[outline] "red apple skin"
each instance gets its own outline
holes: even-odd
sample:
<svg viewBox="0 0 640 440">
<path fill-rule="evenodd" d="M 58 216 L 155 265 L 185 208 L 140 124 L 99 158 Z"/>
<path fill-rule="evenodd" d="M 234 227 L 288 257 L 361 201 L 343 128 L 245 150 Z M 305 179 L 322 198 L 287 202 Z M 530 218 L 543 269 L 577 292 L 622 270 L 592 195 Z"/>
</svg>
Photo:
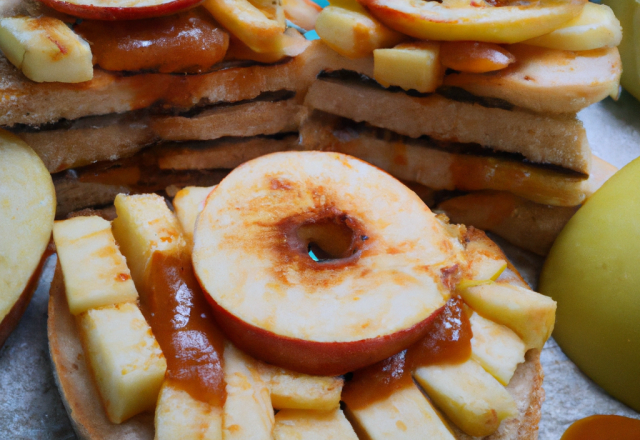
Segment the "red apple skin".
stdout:
<svg viewBox="0 0 640 440">
<path fill-rule="evenodd" d="M 198 5 L 204 0 L 164 0 L 164 3 L 152 6 L 132 7 L 117 7 L 90 5 L 80 5 L 65 1 L 57 0 L 39 0 L 44 4 L 60 12 L 84 19 L 111 21 L 120 20 L 131 20 L 156 17 L 173 14 Z"/>
<path fill-rule="evenodd" d="M 315 342 L 283 336 L 257 327 L 240 319 L 219 305 L 202 289 L 212 307 L 214 316 L 219 326 L 232 343 L 242 350 L 256 358 L 280 367 L 311 375 L 338 376 L 378 362 L 400 352 L 424 337 L 429 330 L 430 325 L 438 314 L 443 310 L 444 306 L 438 309 L 425 319 L 411 327 L 392 334 L 374 338 L 348 342 Z"/>
<path fill-rule="evenodd" d="M 25 288 L 22 293 L 18 298 L 9 312 L 0 323 L 0 348 L 2 347 L 11 333 L 18 324 L 28 305 L 38 285 L 44 264 L 48 257 L 53 253 L 52 248 L 52 243 L 51 241 L 48 247 L 43 254 L 39 263 L 30 278 Z"/>
</svg>

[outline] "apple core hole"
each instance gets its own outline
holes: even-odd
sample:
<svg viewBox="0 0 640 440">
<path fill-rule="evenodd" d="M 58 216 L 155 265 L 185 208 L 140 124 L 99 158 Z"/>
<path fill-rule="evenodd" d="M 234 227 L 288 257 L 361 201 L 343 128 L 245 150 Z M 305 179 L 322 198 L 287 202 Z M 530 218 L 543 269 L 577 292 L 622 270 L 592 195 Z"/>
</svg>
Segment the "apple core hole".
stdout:
<svg viewBox="0 0 640 440">
<path fill-rule="evenodd" d="M 303 242 L 310 258 L 317 262 L 342 259 L 350 257 L 357 252 L 356 241 L 356 234 L 346 223 L 344 219 L 338 217 L 336 218 L 327 218 L 311 223 L 307 223 L 299 226 L 297 233 L 298 238 Z"/>
</svg>

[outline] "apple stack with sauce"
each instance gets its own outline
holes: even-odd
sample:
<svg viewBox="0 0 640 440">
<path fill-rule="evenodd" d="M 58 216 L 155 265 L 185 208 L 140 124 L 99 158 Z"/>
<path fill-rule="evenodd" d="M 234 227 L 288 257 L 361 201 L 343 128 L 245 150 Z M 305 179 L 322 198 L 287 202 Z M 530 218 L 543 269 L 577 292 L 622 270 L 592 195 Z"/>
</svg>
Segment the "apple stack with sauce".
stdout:
<svg viewBox="0 0 640 440">
<path fill-rule="evenodd" d="M 233 0 L 156 0 L 141 2 L 102 0 L 91 1 L 19 0 L 0 4 L 0 84 L 0 127 L 11 131 L 33 147 L 53 175 L 58 197 L 58 216 L 89 206 L 111 204 L 117 193 L 160 191 L 169 185 L 214 184 L 232 168 L 254 156 L 287 149 L 296 144 L 301 101 L 316 72 L 307 71 L 309 41 L 286 23 L 286 18 L 310 29 L 320 8 L 307 0 L 291 0 L 284 2 Z"/>
<path fill-rule="evenodd" d="M 530 290 L 509 266 L 502 252 L 480 231 L 449 225 L 434 215 L 413 192 L 385 173 L 357 159 L 331 152 L 276 153 L 250 162 L 232 172 L 215 188 L 186 188 L 175 197 L 175 215 L 158 195 L 117 196 L 117 217 L 111 224 L 97 217 L 80 217 L 57 222 L 54 231 L 61 263 L 53 283 L 48 325 L 52 357 L 61 389 L 79 433 L 86 438 L 276 439 L 464 439 L 467 435 L 518 440 L 535 438 L 542 394 L 539 351 L 553 328 L 555 302 Z M 140 412 L 155 407 L 155 420 Z M 352 379 L 330 376 L 354 371 Z M 141 314 L 134 303 L 139 291 Z M 151 328 L 139 319 L 144 314 Z"/>
<path fill-rule="evenodd" d="M 490 230 L 520 246 L 543 255 L 577 207 L 616 169 L 592 155 L 585 132 L 575 113 L 591 104 L 618 93 L 621 65 L 617 47 L 621 38 L 620 25 L 610 8 L 583 0 L 525 1 L 453 0 L 433 1 L 391 0 L 332 0 L 317 19 L 316 30 L 322 41 L 347 60 L 358 59 L 362 69 L 326 69 L 310 89 L 305 103 L 316 110 L 301 130 L 302 143 L 309 148 L 339 151 L 367 160 L 405 181 L 416 182 L 441 193 L 431 196 L 452 220 Z"/>
</svg>

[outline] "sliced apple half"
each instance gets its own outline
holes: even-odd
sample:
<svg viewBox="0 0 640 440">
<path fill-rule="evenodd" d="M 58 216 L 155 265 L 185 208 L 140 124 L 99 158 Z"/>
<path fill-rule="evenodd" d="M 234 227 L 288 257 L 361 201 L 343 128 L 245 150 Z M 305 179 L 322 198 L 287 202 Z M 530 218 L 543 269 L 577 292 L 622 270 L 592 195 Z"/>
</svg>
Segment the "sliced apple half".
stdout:
<svg viewBox="0 0 640 440">
<path fill-rule="evenodd" d="M 173 14 L 196 5 L 203 0 L 65 0 L 39 0 L 44 4 L 58 11 L 77 17 L 85 19 L 106 20 L 129 20 L 155 17 Z"/>
<path fill-rule="evenodd" d="M 279 366 L 308 374 L 339 375 L 373 363 L 397 353 L 422 337 L 435 312 L 451 297 L 445 281 L 460 265 L 461 244 L 445 231 L 443 226 L 418 196 L 392 177 L 365 162 L 341 154 L 317 152 L 287 152 L 263 156 L 236 168 L 208 197 L 195 227 L 193 258 L 195 271 L 212 305 L 217 322 L 234 344 L 253 356 Z"/>
<path fill-rule="evenodd" d="M 434 1 L 412 0 L 357 0 L 363 5 L 379 20 L 392 29 L 420 39 L 447 41 L 477 41 L 499 43 L 515 43 L 549 33 L 571 19 L 579 15 L 588 0 L 559 0 L 487 1 L 463 2 L 452 0 Z M 482 3 L 480 8 L 477 3 Z"/>
<path fill-rule="evenodd" d="M 27 305 L 35 287 L 42 258 L 50 239 L 54 221 L 56 202 L 54 187 L 49 173 L 41 160 L 31 148 L 17 137 L 0 129 L 0 298 L 0 346 L 2 346 L 9 334 L 17 324 Z"/>
</svg>

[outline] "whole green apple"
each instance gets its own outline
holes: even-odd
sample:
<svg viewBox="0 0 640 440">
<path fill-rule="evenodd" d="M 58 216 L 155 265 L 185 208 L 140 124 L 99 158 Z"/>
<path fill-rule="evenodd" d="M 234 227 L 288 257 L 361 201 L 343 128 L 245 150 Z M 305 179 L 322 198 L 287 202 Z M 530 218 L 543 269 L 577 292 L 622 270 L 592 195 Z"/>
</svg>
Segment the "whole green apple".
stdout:
<svg viewBox="0 0 640 440">
<path fill-rule="evenodd" d="M 540 281 L 540 292 L 554 299 L 558 304 L 554 337 L 563 350 L 581 370 L 613 396 L 640 412 L 640 157 L 618 172 L 592 196 L 567 224 L 555 242 L 544 265 Z"/>
<path fill-rule="evenodd" d="M 623 65 L 623 71 L 621 83 L 624 88 L 640 100 L 640 0 L 603 0 L 602 3 L 607 5 L 611 8 L 623 27 L 623 38 L 619 48 Z"/>
</svg>

